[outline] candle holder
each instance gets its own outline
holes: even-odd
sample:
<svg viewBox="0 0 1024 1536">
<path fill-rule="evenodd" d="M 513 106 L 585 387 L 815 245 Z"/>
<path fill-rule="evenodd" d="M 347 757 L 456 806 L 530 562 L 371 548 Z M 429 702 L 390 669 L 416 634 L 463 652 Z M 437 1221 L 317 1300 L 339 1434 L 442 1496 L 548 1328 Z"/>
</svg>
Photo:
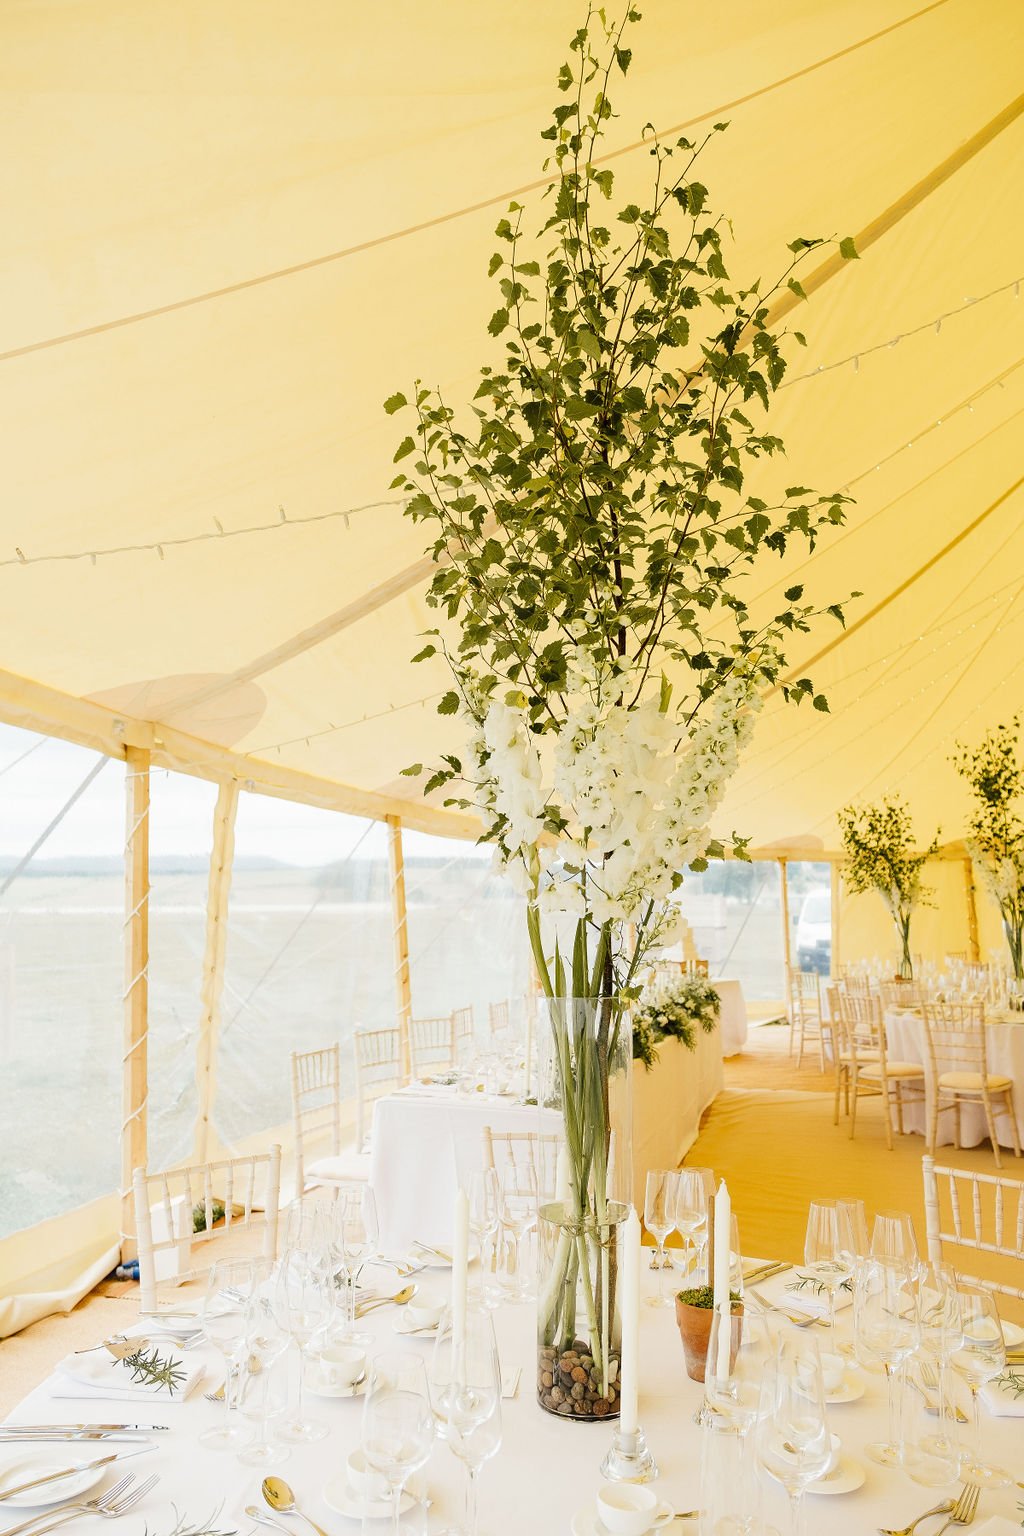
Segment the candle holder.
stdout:
<svg viewBox="0 0 1024 1536">
<path fill-rule="evenodd" d="M 600 1472 L 605 1479 L 618 1482 L 643 1483 L 654 1480 L 658 1475 L 658 1467 L 646 1441 L 642 1427 L 638 1427 L 634 1433 L 617 1429 L 613 1441 L 601 1463 Z"/>
</svg>

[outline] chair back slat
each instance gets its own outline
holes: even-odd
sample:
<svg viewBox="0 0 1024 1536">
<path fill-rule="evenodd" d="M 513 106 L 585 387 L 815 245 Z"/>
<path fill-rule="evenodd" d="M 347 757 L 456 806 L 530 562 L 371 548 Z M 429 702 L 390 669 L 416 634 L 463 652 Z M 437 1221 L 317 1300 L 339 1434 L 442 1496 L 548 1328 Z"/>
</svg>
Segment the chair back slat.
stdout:
<svg viewBox="0 0 1024 1536">
<path fill-rule="evenodd" d="M 233 1228 L 262 1228 L 260 1248 L 264 1257 L 276 1257 L 280 1183 L 281 1148 L 275 1144 L 268 1152 L 149 1174 L 145 1168 L 136 1168 L 132 1176 L 140 1275 L 140 1310 L 152 1313 L 158 1306 L 158 1268 L 177 1284 L 197 1278 L 205 1272 L 205 1265 L 182 1265 L 182 1260 L 191 1258 L 194 1251 L 225 1240 Z M 248 1180 L 246 1202 L 240 1213 L 234 1200 L 237 1179 Z M 162 1236 L 154 1238 L 153 1210 L 161 1212 Z M 224 1205 L 223 1223 L 215 1227 L 215 1203 Z M 201 1214 L 205 1225 L 201 1232 L 194 1232 L 195 1214 Z M 257 1178 L 263 1182 L 262 1200 L 257 1201 Z M 162 1254 L 170 1255 L 167 1264 L 157 1264 Z"/>
<path fill-rule="evenodd" d="M 413 1018 L 410 1022 L 410 1060 L 413 1074 L 417 1075 L 426 1069 L 455 1066 L 456 1054 L 455 1029 L 453 1014 L 421 1018 Z"/>
<path fill-rule="evenodd" d="M 296 1190 L 300 1196 L 305 1190 L 305 1165 L 309 1151 L 314 1144 L 327 1142 L 330 1154 L 336 1156 L 340 1150 L 341 1128 L 341 1092 L 340 1045 L 335 1043 L 330 1046 L 305 1052 L 293 1052 L 291 1056 L 293 1125 L 296 1171 Z"/>
<path fill-rule="evenodd" d="M 507 1034 L 510 1028 L 510 1005 L 508 999 L 497 1002 L 493 1002 L 488 1005 L 488 1017 L 489 1031 L 492 1041 L 503 1035 Z"/>
<path fill-rule="evenodd" d="M 983 1004 L 967 1004 L 926 1002 L 922 1006 L 930 1065 L 934 1077 L 950 1071 L 967 1071 L 987 1076 L 986 1033 Z"/>
<path fill-rule="evenodd" d="M 363 1150 L 370 1135 L 373 1107 L 377 1099 L 399 1087 L 401 1082 L 401 1047 L 400 1032 L 397 1026 L 373 1030 L 357 1029 L 353 1035 L 353 1051 L 356 1091 L 356 1140 L 358 1149 Z"/>
<path fill-rule="evenodd" d="M 950 1263 L 966 1282 L 978 1284 L 1009 1297 L 1024 1299 L 1024 1290 L 988 1276 L 978 1276 L 966 1273 L 959 1255 L 946 1253 L 944 1245 L 1011 1260 L 1024 1266 L 1024 1185 L 1019 1180 L 961 1169 L 937 1169 L 933 1158 L 927 1155 L 922 1159 L 928 1256 L 931 1263 Z M 1006 1199 L 1016 1203 L 1017 1216 L 1012 1240 L 1007 1241 L 1004 1212 Z M 943 1203 L 948 1209 L 952 1230 L 944 1230 L 942 1210 Z M 966 1229 L 963 1214 L 965 1204 L 970 1214 L 970 1227 Z"/>
</svg>

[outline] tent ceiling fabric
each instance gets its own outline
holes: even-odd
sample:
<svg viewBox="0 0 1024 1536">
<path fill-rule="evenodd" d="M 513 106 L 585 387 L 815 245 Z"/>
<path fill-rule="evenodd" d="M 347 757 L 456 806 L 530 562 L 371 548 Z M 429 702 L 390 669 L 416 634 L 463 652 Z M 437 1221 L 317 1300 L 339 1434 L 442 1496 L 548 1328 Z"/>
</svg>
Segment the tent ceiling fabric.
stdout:
<svg viewBox="0 0 1024 1536">
<path fill-rule="evenodd" d="M 460 405 L 488 357 L 490 231 L 512 193 L 537 183 L 555 72 L 584 7 L 566 0 L 519 9 L 462 0 L 431 8 L 397 0 L 385 7 L 185 0 L 18 0 L 4 9 L 0 71 L 11 154 L 1 172 L 8 238 L 0 255 L 0 399 L 6 426 L 0 516 L 1 663 L 20 677 L 329 783 L 416 801 L 420 790 L 400 769 L 439 751 L 449 728 L 432 711 L 444 670 L 408 662 L 425 625 L 423 541 L 388 491 L 396 432 L 380 402 L 421 375 Z M 882 237 L 814 294 L 795 322 L 808 333 L 773 413 L 790 458 L 768 475 L 855 495 L 847 529 L 811 557 L 757 569 L 751 587 L 766 606 L 795 575 L 826 602 L 861 589 L 849 618 L 875 611 L 814 666 L 833 714 L 793 713 L 771 699 L 721 818 L 763 845 L 811 838 L 835 846 L 835 809 L 854 795 L 895 788 L 910 796 L 923 830 L 961 831 L 962 799 L 946 758 L 958 731 L 973 736 L 1017 707 L 1024 614 L 1024 505 L 1018 448 L 1024 404 L 1024 250 L 1016 191 L 1024 182 L 1024 117 L 1016 116 L 1024 11 L 1010 0 L 822 4 L 816 0 L 692 7 L 652 0 L 634 37 L 634 70 L 617 87 L 608 144 L 621 193 L 643 185 L 649 162 L 636 144 L 642 123 L 697 132 L 728 116 L 702 174 L 736 228 L 730 270 L 746 278 L 777 271 L 794 234 L 854 234 L 894 209 Z M 991 137 L 934 187 L 926 179 L 991 123 Z M 795 669 L 837 637 L 823 628 L 796 646 Z"/>
</svg>

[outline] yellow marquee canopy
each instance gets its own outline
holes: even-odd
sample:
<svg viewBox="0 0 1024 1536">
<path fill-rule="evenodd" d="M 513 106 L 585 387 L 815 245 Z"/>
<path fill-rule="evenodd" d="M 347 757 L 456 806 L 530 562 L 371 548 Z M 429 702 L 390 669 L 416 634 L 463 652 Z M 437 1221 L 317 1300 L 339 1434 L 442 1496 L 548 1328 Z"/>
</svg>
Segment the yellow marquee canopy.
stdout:
<svg viewBox="0 0 1024 1536">
<path fill-rule="evenodd" d="M 425 805 L 401 767 L 441 749 L 447 728 L 432 707 L 446 680 L 439 665 L 408 665 L 426 624 L 424 534 L 405 519 L 389 486 L 396 433 L 380 402 L 419 375 L 461 404 L 488 356 L 490 231 L 513 195 L 539 209 L 544 126 L 558 65 L 584 8 L 567 0 L 511 6 L 470 0 L 360 7 L 335 1 L 12 0 L 0 21 L 0 85 L 5 121 L 0 299 L 2 717 L 119 751 L 125 741 L 153 747 L 155 759 L 365 814 L 401 814 L 413 825 L 465 836 L 471 823 Z M 893 788 L 909 796 L 921 828 L 961 835 L 964 805 L 948 752 L 1017 707 L 1024 614 L 1024 499 L 1019 446 L 1024 394 L 1024 247 L 1018 191 L 1024 182 L 1024 9 L 1008 0 L 787 0 L 698 6 L 647 0 L 629 77 L 617 85 L 607 149 L 621 186 L 643 186 L 642 124 L 695 137 L 723 118 L 732 126 L 710 146 L 702 177 L 735 225 L 730 270 L 748 279 L 777 272 L 793 235 L 855 235 L 862 260 L 809 272 L 799 323 L 811 345 L 795 354 L 771 423 L 789 448 L 786 478 L 855 496 L 847 527 L 808 560 L 763 566 L 749 578 L 764 604 L 796 578 L 826 602 L 860 589 L 845 635 L 828 627 L 798 641 L 794 666 L 826 690 L 831 716 L 770 703 L 721 818 L 765 847 L 836 846 L 835 809 L 852 797 Z"/>
</svg>

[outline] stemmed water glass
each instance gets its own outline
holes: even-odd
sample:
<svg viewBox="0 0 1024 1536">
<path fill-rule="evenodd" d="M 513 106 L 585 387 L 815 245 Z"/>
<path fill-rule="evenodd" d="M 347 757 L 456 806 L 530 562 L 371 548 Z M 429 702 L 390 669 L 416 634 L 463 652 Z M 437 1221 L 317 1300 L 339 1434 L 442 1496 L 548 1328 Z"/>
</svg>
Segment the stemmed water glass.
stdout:
<svg viewBox="0 0 1024 1536">
<path fill-rule="evenodd" d="M 918 1246 L 911 1216 L 905 1212 L 888 1211 L 877 1213 L 873 1224 L 870 1249 L 870 1257 L 903 1267 L 910 1273 L 916 1272 L 920 1263 Z"/>
<path fill-rule="evenodd" d="M 243 1352 L 246 1329 L 246 1309 L 251 1296 L 269 1277 L 272 1268 L 269 1260 L 254 1259 L 216 1262 L 208 1272 L 203 1307 L 203 1329 L 206 1340 L 218 1350 L 225 1362 L 224 1413 L 222 1425 L 201 1432 L 199 1439 L 211 1448 L 236 1450 L 248 1442 L 249 1432 L 241 1425 L 233 1421 L 232 1414 L 237 1405 L 239 1384 L 243 1373 Z"/>
<path fill-rule="evenodd" d="M 363 1417 L 363 1450 L 367 1463 L 387 1480 L 392 1498 L 392 1536 L 402 1536 L 400 1509 L 403 1490 L 408 1479 L 425 1464 L 430 1454 L 434 1436 L 434 1422 L 425 1366 L 420 1356 L 407 1352 L 392 1351 L 377 1355 L 372 1364 Z"/>
<path fill-rule="evenodd" d="M 814 1279 L 825 1288 L 827 1293 L 831 1347 L 835 1349 L 836 1335 L 836 1290 L 850 1280 L 853 1267 L 852 1259 L 844 1245 L 837 1202 L 830 1200 L 810 1202 L 804 1249 L 805 1268 Z"/>
<path fill-rule="evenodd" d="M 486 1276 L 491 1256 L 491 1247 L 496 1239 L 500 1223 L 501 1211 L 501 1190 L 496 1170 L 492 1167 L 475 1170 L 470 1176 L 467 1187 L 470 1232 L 475 1239 L 480 1253 L 480 1271 L 479 1290 L 488 1305 L 496 1304 L 496 1297 L 488 1294 Z"/>
<path fill-rule="evenodd" d="M 694 1278 L 698 1281 L 708 1243 L 710 1210 L 714 1194 L 714 1176 L 711 1168 L 685 1167 L 677 1172 L 673 1213 L 674 1226 L 683 1238 L 687 1254 L 686 1266 L 689 1273 L 691 1250 L 696 1248 L 698 1275 Z"/>
<path fill-rule="evenodd" d="M 246 1465 L 273 1466 L 287 1458 L 289 1451 L 269 1438 L 268 1421 L 284 1412 L 288 1395 L 285 1374 L 279 1367 L 290 1341 L 289 1336 L 277 1321 L 270 1298 L 258 1292 L 249 1301 L 246 1311 L 244 1346 L 246 1361 L 239 1406 L 241 1414 L 255 1424 L 256 1438 L 238 1457 Z"/>
<path fill-rule="evenodd" d="M 981 1287 L 962 1285 L 957 1287 L 962 1325 L 962 1343 L 951 1362 L 970 1388 L 972 1403 L 972 1448 L 961 1460 L 961 1476 L 989 1488 L 1007 1486 L 1012 1480 L 1009 1473 L 984 1461 L 981 1454 L 980 1389 L 1003 1372 L 1006 1360 L 1005 1342 L 993 1294 Z"/>
<path fill-rule="evenodd" d="M 952 1358 L 963 1342 L 963 1325 L 955 1271 L 941 1264 L 928 1264 L 923 1268 L 918 1281 L 921 1338 L 919 1351 L 934 1363 L 937 1380 L 937 1427 L 918 1436 L 905 1446 L 905 1463 L 908 1473 L 914 1480 L 927 1486 L 943 1486 L 957 1476 L 959 1454 L 955 1429 L 956 1409 L 947 1392 L 947 1370 Z"/>
<path fill-rule="evenodd" d="M 482 1306 L 470 1304 L 466 1311 L 464 1336 L 460 1346 L 454 1338 L 450 1312 L 444 1318 L 435 1343 L 430 1369 L 430 1393 L 438 1436 L 444 1439 L 466 1468 L 465 1517 L 463 1536 L 478 1536 L 477 1481 L 481 1465 L 498 1451 L 502 1440 L 500 1368 L 491 1314 Z"/>
<path fill-rule="evenodd" d="M 500 1176 L 501 1208 L 501 1222 L 512 1235 L 513 1243 L 511 1295 L 513 1299 L 520 1300 L 528 1293 L 528 1282 L 524 1277 L 522 1259 L 522 1240 L 537 1222 L 538 1190 L 536 1170 L 530 1159 L 519 1161 L 509 1158 Z"/>
<path fill-rule="evenodd" d="M 780 1338 L 772 1364 L 764 1378 L 757 1422 L 757 1449 L 759 1462 L 782 1483 L 789 1497 L 792 1536 L 800 1536 L 803 1528 L 803 1495 L 808 1485 L 827 1470 L 831 1456 L 831 1442 L 827 1424 L 820 1358 L 816 1341 L 801 1333 Z"/>
<path fill-rule="evenodd" d="M 645 1298 L 650 1306 L 669 1306 L 672 1300 L 665 1294 L 664 1276 L 665 1256 L 665 1240 L 676 1224 L 676 1210 L 675 1201 L 677 1172 L 673 1170 L 648 1170 L 646 1177 L 644 1216 L 644 1225 L 657 1241 L 657 1251 L 656 1262 L 659 1273 L 657 1296 Z"/>
<path fill-rule="evenodd" d="M 712 1319 L 705 1370 L 705 1395 L 707 1403 L 735 1434 L 738 1440 L 738 1479 L 736 1503 L 740 1513 L 733 1516 L 729 1528 L 737 1536 L 744 1536 L 759 1529 L 759 1492 L 754 1458 L 748 1454 L 749 1436 L 758 1418 L 765 1375 L 773 1361 L 775 1342 L 766 1318 L 753 1312 L 732 1312 L 728 1314 L 722 1309 L 715 1309 Z"/>
<path fill-rule="evenodd" d="M 854 1292 L 854 1324 L 858 1353 L 883 1364 L 886 1374 L 889 1417 L 889 1437 L 887 1441 L 871 1443 L 864 1448 L 871 1459 L 885 1466 L 900 1465 L 903 1459 L 903 1442 L 899 1395 L 896 1390 L 895 1374 L 918 1346 L 920 1339 L 919 1299 L 912 1274 L 899 1265 L 881 1260 L 868 1260 L 858 1270 Z"/>
<path fill-rule="evenodd" d="M 356 1328 L 356 1295 L 359 1277 L 366 1263 L 372 1259 L 378 1248 L 378 1220 L 373 1191 L 366 1184 L 353 1184 L 341 1187 L 334 1205 L 330 1236 L 330 1249 L 332 1260 L 339 1265 L 345 1300 L 345 1316 L 341 1331 L 343 1337 L 353 1342 L 370 1343 L 370 1336 L 360 1334 Z"/>
<path fill-rule="evenodd" d="M 276 1320 L 295 1345 L 300 1357 L 297 1400 L 293 1419 L 282 1427 L 281 1438 L 294 1443 L 307 1443 L 319 1440 L 328 1433 L 328 1426 L 320 1421 L 305 1419 L 303 1415 L 304 1381 L 312 1341 L 328 1324 L 333 1304 L 331 1280 L 328 1269 L 304 1252 L 292 1250 L 285 1253 L 280 1261 L 273 1293 L 273 1307 Z"/>
</svg>

